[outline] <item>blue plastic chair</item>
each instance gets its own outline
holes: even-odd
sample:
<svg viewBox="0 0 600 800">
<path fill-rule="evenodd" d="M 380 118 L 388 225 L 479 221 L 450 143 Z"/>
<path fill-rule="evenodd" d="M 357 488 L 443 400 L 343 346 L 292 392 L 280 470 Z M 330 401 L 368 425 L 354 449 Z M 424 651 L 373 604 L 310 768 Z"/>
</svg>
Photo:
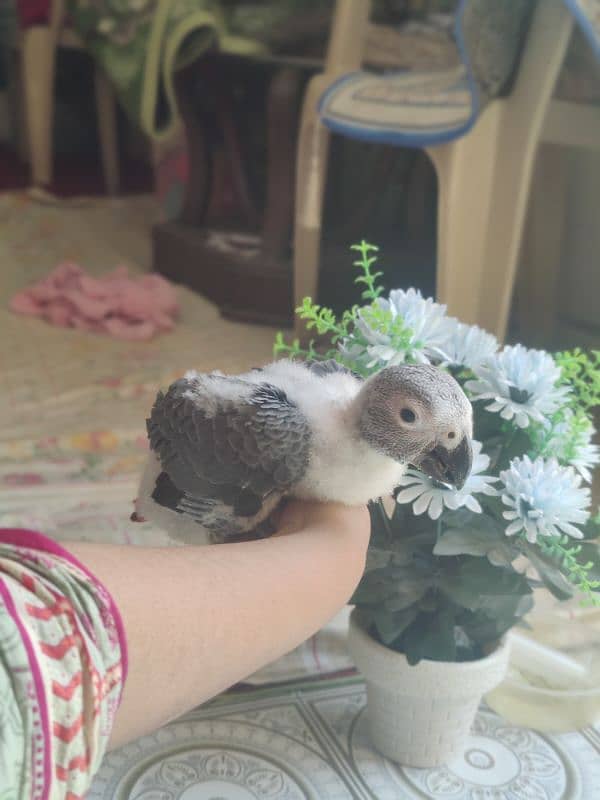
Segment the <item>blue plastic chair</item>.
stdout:
<svg viewBox="0 0 600 800">
<path fill-rule="evenodd" d="M 379 74 L 361 70 L 363 44 L 370 8 L 369 0 L 337 0 L 324 73 L 314 76 L 306 90 L 298 145 L 294 251 L 294 286 L 296 306 L 304 296 L 317 296 L 322 207 L 330 132 L 361 140 L 425 149 L 433 162 L 438 178 L 437 297 L 448 306 L 448 312 L 469 323 L 482 325 L 503 340 L 506 329 L 536 150 L 573 26 L 574 6 L 598 0 L 541 0 L 537 5 L 527 0 L 500 3 L 496 0 L 460 0 L 455 17 L 455 40 L 462 64 L 456 69 L 433 73 L 395 72 Z M 515 12 L 512 17 L 500 12 L 509 5 Z M 502 93 L 508 81 L 512 81 L 509 93 Z"/>
</svg>

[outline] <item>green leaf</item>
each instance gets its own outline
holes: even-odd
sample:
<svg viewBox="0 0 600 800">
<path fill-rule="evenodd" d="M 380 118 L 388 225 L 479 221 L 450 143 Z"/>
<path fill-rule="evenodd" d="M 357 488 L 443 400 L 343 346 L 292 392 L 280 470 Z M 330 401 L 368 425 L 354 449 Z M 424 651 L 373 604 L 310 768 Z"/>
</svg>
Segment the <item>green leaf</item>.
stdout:
<svg viewBox="0 0 600 800">
<path fill-rule="evenodd" d="M 598 542 L 582 541 L 579 544 L 581 549 L 576 559 L 581 563 L 586 563 L 591 564 L 587 570 L 588 578 L 593 581 L 600 580 L 600 546 Z"/>
<path fill-rule="evenodd" d="M 519 552 L 517 548 L 505 543 L 489 550 L 486 555 L 490 563 L 494 566 L 507 568 L 511 566 L 514 560 L 519 556 Z"/>
<path fill-rule="evenodd" d="M 367 619 L 370 617 L 383 644 L 389 645 L 399 638 L 406 628 L 411 624 L 418 614 L 418 610 L 415 606 L 398 612 L 393 612 L 378 608 L 374 609 L 371 615 L 367 614 Z"/>
<path fill-rule="evenodd" d="M 562 601 L 569 599 L 574 595 L 574 588 L 560 570 L 555 562 L 551 558 L 536 550 L 531 545 L 527 544 L 524 549 L 530 562 L 536 570 L 540 578 L 548 590 L 558 599 Z"/>
<path fill-rule="evenodd" d="M 353 262 L 353 265 L 361 268 L 363 273 L 355 278 L 355 283 L 365 285 L 366 289 L 362 292 L 361 297 L 366 300 L 374 300 L 383 292 L 383 287 L 376 286 L 377 279 L 382 276 L 382 272 L 371 273 L 371 266 L 377 262 L 377 255 L 368 255 L 371 253 L 377 253 L 379 248 L 363 240 L 358 244 L 352 245 L 350 249 L 360 253 L 361 258 Z"/>
<path fill-rule="evenodd" d="M 384 600 L 383 605 L 386 611 L 395 612 L 404 610 L 410 606 L 416 604 L 428 589 L 428 584 L 418 580 L 411 583 L 405 582 L 398 582 L 395 592 Z"/>
<path fill-rule="evenodd" d="M 517 619 L 533 607 L 533 598 L 531 594 L 511 594 L 495 595 L 491 594 L 483 596 L 479 611 L 498 621 L 505 620 L 507 628 L 515 624 L 515 617 Z"/>
<path fill-rule="evenodd" d="M 349 603 L 358 605 L 378 603 L 395 594 L 396 588 L 395 582 L 390 581 L 386 575 L 384 570 L 374 570 L 364 574 Z"/>
<path fill-rule="evenodd" d="M 473 611 L 485 607 L 488 603 L 487 597 L 498 597 L 510 595 L 522 596 L 531 593 L 531 588 L 526 578 L 510 568 L 498 567 L 494 566 L 485 558 L 465 558 L 453 574 L 442 575 L 437 582 L 438 588 L 456 604 Z"/>
<path fill-rule="evenodd" d="M 489 539 L 489 535 L 483 531 L 471 528 L 465 529 L 446 529 L 438 540 L 433 551 L 435 555 L 442 556 L 470 555 L 475 556 L 485 556 L 490 549 L 497 544 Z"/>
<path fill-rule="evenodd" d="M 591 350 L 588 354 L 579 348 L 555 354 L 555 361 L 560 366 L 562 374 L 561 383 L 568 385 L 572 392 L 569 402 L 574 409 L 589 413 L 600 405 L 600 350 Z"/>
<path fill-rule="evenodd" d="M 494 610 L 490 613 L 482 610 L 472 611 L 465 610 L 458 619 L 458 623 L 471 641 L 480 645 L 484 645 L 496 641 L 515 625 L 520 622 L 522 617 L 533 607 L 533 599 L 531 595 L 518 597 L 512 607 L 508 602 L 510 598 L 506 598 L 507 604 L 500 610 L 504 613 L 498 613 Z"/>
<path fill-rule="evenodd" d="M 436 536 L 436 524 L 423 514 L 423 518 L 411 516 L 402 505 L 395 504 L 393 516 L 389 518 L 380 503 L 370 503 L 369 508 L 371 519 L 371 535 L 369 550 L 376 550 L 388 552 L 396 565 L 401 565 L 413 559 L 415 553 L 422 550 L 431 552 Z"/>
<path fill-rule="evenodd" d="M 391 558 L 391 554 L 389 550 L 385 550 L 374 547 L 368 547 L 365 569 L 365 573 L 385 567 L 390 563 Z"/>
<path fill-rule="evenodd" d="M 475 515 L 468 511 L 468 525 L 457 528 L 452 527 L 444 529 L 437 541 L 433 551 L 437 557 L 467 555 L 483 557 L 487 557 L 494 566 L 503 566 L 508 567 L 519 556 L 519 550 L 507 540 L 502 526 L 494 519 L 487 514 Z"/>
<path fill-rule="evenodd" d="M 414 665 L 423 659 L 452 662 L 456 660 L 457 646 L 454 629 L 455 625 L 455 615 L 453 609 L 445 609 L 435 614 L 422 613 L 407 627 L 398 643 L 410 664 Z"/>
<path fill-rule="evenodd" d="M 596 516 L 591 516 L 584 525 L 579 526 L 585 540 L 595 540 L 600 538 L 600 513 Z"/>
<path fill-rule="evenodd" d="M 600 606 L 600 599 L 593 593 L 600 591 L 600 580 L 596 577 L 598 573 L 598 551 L 595 543 L 589 542 L 578 544 L 574 544 L 572 539 L 565 535 L 540 537 L 537 542 L 534 551 L 551 560 L 554 564 L 568 580 L 568 581 L 582 593 L 585 604 Z"/>
</svg>

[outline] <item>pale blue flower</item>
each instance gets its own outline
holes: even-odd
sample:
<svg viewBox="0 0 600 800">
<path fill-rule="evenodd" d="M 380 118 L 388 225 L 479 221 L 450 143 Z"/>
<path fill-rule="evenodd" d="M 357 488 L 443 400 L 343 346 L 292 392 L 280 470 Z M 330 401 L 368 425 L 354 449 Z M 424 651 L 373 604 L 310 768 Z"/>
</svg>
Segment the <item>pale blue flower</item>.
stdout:
<svg viewBox="0 0 600 800">
<path fill-rule="evenodd" d="M 576 470 L 589 484 L 592 480 L 591 469 L 600 463 L 600 447 L 591 442 L 596 431 L 590 421 L 585 428 L 575 424 L 575 414 L 568 408 L 563 413 L 563 418 L 551 428 L 551 431 L 544 443 L 544 453 L 551 454 L 557 458 L 559 462 L 573 466 Z"/>
<path fill-rule="evenodd" d="M 440 347 L 444 354 L 441 366 L 458 366 L 465 367 L 474 371 L 484 362 L 495 354 L 498 349 L 498 342 L 495 336 L 475 325 L 467 325 L 454 318 L 447 318 L 444 333 L 446 338 L 440 343 Z"/>
<path fill-rule="evenodd" d="M 363 317 L 359 317 L 356 325 L 358 330 L 366 342 L 365 352 L 368 357 L 367 362 L 368 367 L 378 366 L 383 367 L 394 366 L 405 362 L 410 354 L 418 363 L 430 363 L 424 352 L 414 350 L 410 344 L 405 349 L 394 345 L 390 334 L 374 330 Z"/>
<path fill-rule="evenodd" d="M 570 463 L 582 477 L 586 482 L 591 483 L 593 478 L 592 469 L 600 463 L 600 447 L 590 441 L 596 430 L 591 425 L 587 433 L 581 432 L 575 446 L 576 450 L 574 456 L 571 458 Z"/>
<path fill-rule="evenodd" d="M 443 358 L 443 353 L 438 344 L 445 338 L 445 328 L 448 320 L 445 315 L 446 307 L 436 303 L 430 298 L 425 299 L 418 290 L 411 288 L 407 290 L 392 290 L 387 298 L 380 298 L 376 301 L 380 308 L 389 313 L 392 321 L 398 318 L 402 320 L 404 327 L 409 330 L 409 339 L 400 346 L 395 340 L 391 331 L 375 330 L 368 320 L 369 310 L 360 311 L 355 332 L 340 344 L 339 348 L 345 359 L 358 362 L 370 369 L 396 365 L 409 360 L 418 363 L 430 363 L 433 358 L 438 361 Z"/>
<path fill-rule="evenodd" d="M 473 459 L 471 472 L 464 485 L 460 490 L 454 489 L 445 484 L 441 483 L 417 470 L 408 469 L 400 481 L 400 486 L 406 487 L 399 492 L 396 497 L 396 502 L 403 504 L 413 502 L 413 514 L 418 515 L 427 511 L 431 519 L 437 520 L 445 507 L 454 510 L 464 506 L 475 513 L 481 513 L 482 509 L 474 494 L 498 495 L 498 493 L 491 484 L 497 481 L 496 477 L 483 474 L 490 464 L 490 457 L 481 452 L 482 446 L 481 442 L 473 440 L 472 444 L 473 452 Z"/>
<path fill-rule="evenodd" d="M 407 361 L 407 349 L 392 346 L 392 337 L 390 333 L 374 329 L 367 321 L 361 313 L 359 313 L 352 334 L 338 344 L 338 349 L 344 358 L 345 362 L 371 370 L 375 367 L 380 368 L 396 365 Z"/>
<path fill-rule="evenodd" d="M 582 478 L 573 468 L 560 466 L 555 458 L 545 460 L 539 456 L 534 462 L 527 455 L 512 460 L 509 468 L 499 474 L 503 483 L 502 500 L 510 509 L 503 512 L 503 517 L 511 522 L 505 531 L 508 536 L 524 533 L 529 542 L 534 543 L 538 536 L 558 536 L 566 534 L 574 538 L 582 538 L 582 533 L 575 525 L 585 523 L 589 516 L 590 489 L 581 485 Z"/>
<path fill-rule="evenodd" d="M 446 314 L 446 306 L 437 303 L 431 298 L 424 298 L 419 291 L 411 288 L 407 290 L 396 289 L 391 291 L 387 300 L 381 300 L 383 306 L 388 308 L 394 317 L 399 316 L 412 331 L 413 335 L 411 343 L 416 352 L 422 351 L 429 360 L 433 357 L 437 357 L 440 353 L 440 343 L 445 340 L 448 321 Z"/>
<path fill-rule="evenodd" d="M 473 400 L 492 400 L 486 409 L 492 412 L 499 412 L 502 419 L 513 420 L 518 427 L 525 428 L 532 421 L 546 423 L 548 417 L 562 405 L 569 391 L 568 387 L 556 385 L 562 372 L 551 356 L 544 351 L 528 349 L 520 345 L 506 347 L 500 352 L 488 359 L 475 369 L 476 380 L 466 381 L 466 388 L 471 392 Z"/>
</svg>

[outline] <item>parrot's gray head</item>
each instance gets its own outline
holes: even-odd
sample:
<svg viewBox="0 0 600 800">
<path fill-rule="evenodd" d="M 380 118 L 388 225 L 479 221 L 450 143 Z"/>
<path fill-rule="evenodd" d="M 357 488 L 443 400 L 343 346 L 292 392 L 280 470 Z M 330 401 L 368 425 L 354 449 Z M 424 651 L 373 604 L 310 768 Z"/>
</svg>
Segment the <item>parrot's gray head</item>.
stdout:
<svg viewBox="0 0 600 800">
<path fill-rule="evenodd" d="M 362 437 L 371 447 L 402 463 L 411 464 L 438 481 L 462 488 L 470 472 L 472 463 L 472 407 L 458 383 L 446 372 L 430 365 L 401 365 L 383 369 L 366 381 L 360 392 L 359 428 Z"/>
</svg>

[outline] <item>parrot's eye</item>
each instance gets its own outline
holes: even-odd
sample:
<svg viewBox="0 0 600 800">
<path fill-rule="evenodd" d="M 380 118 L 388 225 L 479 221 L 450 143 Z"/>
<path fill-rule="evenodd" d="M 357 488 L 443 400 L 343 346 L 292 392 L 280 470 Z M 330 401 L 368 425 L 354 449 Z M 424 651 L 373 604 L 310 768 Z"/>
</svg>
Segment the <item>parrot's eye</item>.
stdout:
<svg viewBox="0 0 600 800">
<path fill-rule="evenodd" d="M 416 417 L 415 413 L 411 409 L 407 408 L 403 408 L 400 413 L 401 418 L 405 423 L 411 423 L 415 421 Z"/>
</svg>

